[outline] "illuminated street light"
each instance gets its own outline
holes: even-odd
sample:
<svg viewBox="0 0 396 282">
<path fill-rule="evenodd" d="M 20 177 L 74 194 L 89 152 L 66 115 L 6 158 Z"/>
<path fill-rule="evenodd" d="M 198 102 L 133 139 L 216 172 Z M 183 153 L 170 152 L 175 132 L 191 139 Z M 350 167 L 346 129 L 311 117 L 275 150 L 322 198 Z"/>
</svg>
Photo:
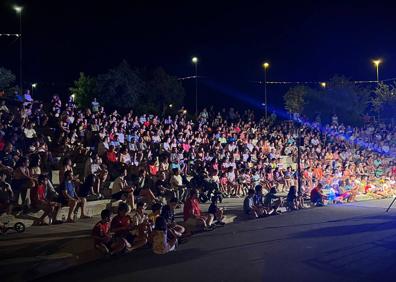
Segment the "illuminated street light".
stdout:
<svg viewBox="0 0 396 282">
<path fill-rule="evenodd" d="M 34 89 L 38 86 L 37 85 L 39 84 L 35 83 L 32 83 L 31 86 L 31 92 L 33 96 Z"/>
<path fill-rule="evenodd" d="M 379 82 L 379 66 L 382 62 L 382 60 L 381 59 L 377 59 L 372 61 L 376 68 L 376 72 L 377 82 Z"/>
<path fill-rule="evenodd" d="M 13 8 L 19 16 L 19 36 L 17 36 L 19 39 L 19 90 L 21 95 L 22 95 L 23 89 L 22 68 L 22 12 L 23 8 L 24 7 L 15 5 Z"/>
<path fill-rule="evenodd" d="M 24 7 L 15 5 L 13 8 L 17 13 L 21 13 L 23 9 L 23 8 Z"/>
<path fill-rule="evenodd" d="M 326 88 L 327 85 L 326 82 L 320 82 L 320 86 L 323 88 Z"/>
<path fill-rule="evenodd" d="M 264 69 L 264 87 L 265 95 L 264 99 L 265 109 L 265 119 L 267 120 L 268 115 L 268 111 L 267 94 L 267 69 L 269 68 L 269 64 L 268 62 L 264 62 L 262 65 L 262 66 Z"/>
<path fill-rule="evenodd" d="M 192 62 L 195 66 L 195 115 L 197 118 L 198 114 L 198 74 L 197 70 L 198 64 L 198 58 L 194 56 L 192 59 Z"/>
</svg>

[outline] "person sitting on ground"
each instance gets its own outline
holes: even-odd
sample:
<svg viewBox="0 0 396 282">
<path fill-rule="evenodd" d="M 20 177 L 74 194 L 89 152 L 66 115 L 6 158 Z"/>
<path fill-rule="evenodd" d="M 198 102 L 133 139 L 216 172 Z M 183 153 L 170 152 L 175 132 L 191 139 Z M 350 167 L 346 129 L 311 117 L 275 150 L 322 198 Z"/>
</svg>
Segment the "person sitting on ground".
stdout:
<svg viewBox="0 0 396 282">
<path fill-rule="evenodd" d="M 138 202 L 136 211 L 132 218 L 132 222 L 135 228 L 131 231 L 133 235 L 136 235 L 140 240 L 144 239 L 148 239 L 149 235 L 150 234 L 152 229 L 152 225 L 150 224 L 148 215 L 145 213 L 146 205 L 144 202 Z"/>
<path fill-rule="evenodd" d="M 298 196 L 296 186 L 292 185 L 291 187 L 290 185 L 289 191 L 287 197 L 287 207 L 290 211 L 297 210 L 304 207 L 303 206 L 302 197 Z"/>
<path fill-rule="evenodd" d="M 129 185 L 128 184 L 125 178 L 126 178 L 127 174 L 127 170 L 126 169 L 122 169 L 120 174 L 115 180 L 112 187 L 112 199 L 118 200 L 125 201 L 129 204 L 132 210 L 136 209 L 135 208 L 135 203 L 133 193 L 134 189 Z"/>
<path fill-rule="evenodd" d="M 224 212 L 223 208 L 219 208 L 217 205 L 219 197 L 217 196 L 212 196 L 211 200 L 211 204 L 208 209 L 208 213 L 213 215 L 213 216 L 216 221 L 215 223 L 221 226 L 226 224 L 223 222 L 224 216 Z"/>
<path fill-rule="evenodd" d="M 68 223 L 74 223 L 77 216 L 78 208 L 81 208 L 81 219 L 87 218 L 91 218 L 85 214 L 85 209 L 86 199 L 78 197 L 76 191 L 75 186 L 73 180 L 73 175 L 72 171 L 66 171 L 64 175 L 64 181 L 60 187 L 59 202 L 63 205 L 69 206 L 69 210 L 67 220 Z M 73 213 L 75 216 L 75 218 L 72 217 Z"/>
<path fill-rule="evenodd" d="M 269 192 L 265 195 L 264 200 L 264 205 L 268 210 L 268 214 L 271 215 L 275 215 L 279 213 L 278 209 L 282 204 L 282 198 L 276 195 L 277 191 L 275 187 L 272 187 Z"/>
<path fill-rule="evenodd" d="M 175 249 L 177 244 L 177 236 L 173 230 L 172 229 L 168 229 L 167 224 L 167 222 L 165 218 L 161 216 L 159 216 L 156 220 L 154 229 L 152 233 L 152 241 L 153 239 L 152 246 L 153 252 L 156 254 L 165 254 Z M 168 235 L 173 235 L 171 236 Z"/>
<path fill-rule="evenodd" d="M 46 193 L 48 178 L 44 175 L 40 174 L 38 178 L 38 183 L 33 188 L 30 193 L 31 203 L 32 207 L 36 209 L 43 210 L 44 212 L 40 218 L 33 223 L 39 225 L 44 225 L 44 220 L 48 215 L 48 224 L 57 223 L 61 223 L 61 221 L 57 221 L 56 219 L 60 208 L 60 204 L 55 202 L 49 201 L 46 197 Z"/>
<path fill-rule="evenodd" d="M 147 243 L 147 239 L 143 239 L 136 236 L 130 232 L 135 228 L 129 215 L 127 215 L 129 208 L 126 203 L 121 202 L 119 205 L 117 215 L 112 219 L 111 224 L 110 231 L 115 233 L 115 237 L 119 240 L 123 241 L 125 243 L 126 249 L 129 252 L 141 247 L 142 247 Z"/>
<path fill-rule="evenodd" d="M 198 191 L 194 188 L 191 192 L 184 205 L 183 213 L 185 222 L 190 228 L 189 232 L 199 231 L 203 230 L 204 231 L 209 231 L 214 229 L 214 226 L 212 226 L 213 220 L 214 218 L 212 214 L 202 214 L 198 198 Z"/>
<path fill-rule="evenodd" d="M 185 232 L 185 228 L 175 222 L 175 209 L 178 204 L 178 202 L 177 198 L 172 198 L 169 202 L 169 204 L 163 207 L 161 212 L 161 216 L 164 217 L 167 222 L 168 228 L 168 229 L 172 229 L 177 237 L 180 238 Z"/>
<path fill-rule="evenodd" d="M 149 222 L 154 226 L 156 218 L 160 216 L 161 212 L 162 206 L 160 203 L 156 203 L 152 205 L 151 210 L 152 208 L 152 213 L 148 215 Z"/>
<path fill-rule="evenodd" d="M 325 197 L 322 193 L 322 185 L 321 183 L 317 183 L 319 184 L 313 189 L 312 190 L 310 196 L 311 202 L 316 206 L 324 206 L 324 199 Z"/>
<path fill-rule="evenodd" d="M 94 240 L 94 244 L 95 248 L 99 250 L 105 254 L 109 254 L 112 255 L 117 254 L 123 251 L 126 247 L 126 243 L 122 240 L 114 240 L 110 234 L 110 227 L 111 211 L 107 209 L 101 211 L 101 220 L 96 223 L 92 231 L 92 236 Z"/>
<path fill-rule="evenodd" d="M 256 185 L 255 188 L 255 194 L 253 198 L 255 206 L 260 207 L 264 207 L 264 198 L 263 189 L 262 185 Z"/>
<path fill-rule="evenodd" d="M 244 213 L 248 215 L 251 218 L 258 218 L 264 216 L 266 213 L 264 208 L 262 207 L 256 206 L 254 202 L 255 190 L 253 189 L 249 189 L 248 192 L 247 196 L 245 198 L 243 203 L 243 207 Z"/>
</svg>

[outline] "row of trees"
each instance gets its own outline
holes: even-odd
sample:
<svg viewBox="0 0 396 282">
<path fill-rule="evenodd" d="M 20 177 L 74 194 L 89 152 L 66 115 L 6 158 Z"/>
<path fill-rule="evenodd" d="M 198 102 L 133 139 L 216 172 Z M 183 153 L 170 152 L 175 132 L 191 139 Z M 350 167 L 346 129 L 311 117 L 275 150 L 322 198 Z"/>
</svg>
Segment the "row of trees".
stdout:
<svg viewBox="0 0 396 282">
<path fill-rule="evenodd" d="M 16 77 L 15 76 L 11 71 L 6 69 L 2 67 L 0 67 L 0 94 L 1 92 L 3 96 L 4 95 L 12 93 L 16 89 L 15 84 Z"/>
<path fill-rule="evenodd" d="M 170 107 L 171 104 L 173 108 L 179 108 L 183 103 L 185 92 L 181 82 L 175 77 L 168 74 L 161 68 L 157 68 L 153 70 L 143 69 L 132 69 L 126 61 L 124 61 L 116 67 L 111 69 L 107 72 L 94 77 L 85 75 L 84 73 L 80 73 L 79 79 L 75 81 L 73 87 L 70 88 L 70 94 L 74 94 L 76 103 L 82 107 L 89 107 L 93 98 L 97 98 L 100 103 L 115 108 L 126 108 L 124 109 L 134 108 L 141 112 L 156 113 L 160 113 L 164 114 Z"/>
<path fill-rule="evenodd" d="M 362 122 L 362 116 L 370 112 L 382 118 L 392 118 L 393 114 L 396 109 L 396 84 L 385 84 L 381 82 L 376 85 L 374 89 L 366 86 L 359 85 L 343 76 L 335 76 L 327 82 L 325 86 L 319 89 L 306 86 L 296 86 L 289 89 L 284 96 L 285 108 L 288 112 L 302 114 L 312 119 L 319 115 L 328 121 L 333 114 L 337 114 L 341 121 L 353 124 L 358 124 Z"/>
</svg>

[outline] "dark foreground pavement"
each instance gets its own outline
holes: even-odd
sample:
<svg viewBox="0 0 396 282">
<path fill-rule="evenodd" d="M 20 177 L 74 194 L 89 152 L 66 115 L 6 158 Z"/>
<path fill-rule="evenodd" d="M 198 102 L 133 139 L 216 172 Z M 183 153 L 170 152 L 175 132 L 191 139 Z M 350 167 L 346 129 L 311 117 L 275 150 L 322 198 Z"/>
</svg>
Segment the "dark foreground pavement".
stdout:
<svg viewBox="0 0 396 282">
<path fill-rule="evenodd" d="M 382 200 L 304 210 L 263 219 L 237 222 L 208 233 L 197 234 L 188 242 L 180 246 L 175 252 L 161 256 L 151 254 L 150 250 L 142 250 L 135 253 L 113 258 L 100 260 L 42 278 L 41 281 L 113 281 L 275 281 L 396 281 L 396 209 L 392 209 L 388 214 L 384 212 L 391 200 Z"/>
</svg>

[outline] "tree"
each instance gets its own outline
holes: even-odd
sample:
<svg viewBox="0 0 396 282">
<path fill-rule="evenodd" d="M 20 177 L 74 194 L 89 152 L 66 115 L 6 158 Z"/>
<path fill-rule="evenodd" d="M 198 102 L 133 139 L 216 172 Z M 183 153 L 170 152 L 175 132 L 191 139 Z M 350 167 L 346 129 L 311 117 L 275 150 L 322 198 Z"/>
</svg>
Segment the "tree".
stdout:
<svg viewBox="0 0 396 282">
<path fill-rule="evenodd" d="M 182 84 L 178 81 L 176 77 L 171 76 L 167 74 L 163 68 L 159 67 L 153 71 L 146 73 L 147 85 L 146 89 L 145 94 L 142 98 L 140 104 L 144 107 L 147 112 L 152 112 L 165 114 L 166 110 L 171 108 L 176 109 L 180 108 L 183 103 L 185 92 Z M 170 108 L 168 105 L 172 105 Z"/>
<path fill-rule="evenodd" d="M 14 74 L 9 70 L 6 69 L 2 67 L 0 67 L 0 92 L 5 92 L 3 93 L 10 92 L 11 92 L 12 88 L 14 85 L 16 78 Z"/>
<path fill-rule="evenodd" d="M 371 99 L 371 103 L 373 110 L 378 116 L 387 117 L 393 117 L 396 110 L 396 84 L 395 82 L 391 84 L 387 84 L 380 82 L 374 90 L 373 96 Z"/>
<path fill-rule="evenodd" d="M 74 86 L 70 88 L 69 89 L 70 93 L 75 95 L 75 101 L 78 106 L 83 107 L 89 107 L 91 102 L 95 96 L 96 92 L 96 79 L 92 77 L 88 76 L 87 76 L 82 72 L 81 71 L 79 79 L 75 80 L 74 82 Z"/>
<path fill-rule="evenodd" d="M 301 114 L 303 112 L 304 108 L 305 101 L 305 97 L 309 91 L 308 87 L 304 86 L 294 86 L 296 87 L 291 87 L 286 93 L 284 96 L 285 108 L 289 113 L 294 114 L 292 113 L 297 113 Z"/>
<path fill-rule="evenodd" d="M 115 69 L 110 69 L 107 73 L 99 75 L 97 79 L 97 90 L 99 101 L 103 104 L 120 108 L 131 108 L 137 105 L 139 99 L 143 94 L 145 90 L 145 83 L 139 76 L 137 72 L 132 70 L 127 62 L 124 60 Z"/>
<path fill-rule="evenodd" d="M 357 85 L 352 81 L 343 76 L 335 76 L 330 79 L 325 88 L 319 90 L 313 89 L 307 94 L 305 112 L 308 116 L 312 117 L 316 115 L 318 111 L 326 120 L 330 120 L 330 118 L 335 112 L 341 121 L 355 125 L 362 122 L 362 116 L 367 110 L 370 100 L 370 91 L 366 88 Z"/>
</svg>

